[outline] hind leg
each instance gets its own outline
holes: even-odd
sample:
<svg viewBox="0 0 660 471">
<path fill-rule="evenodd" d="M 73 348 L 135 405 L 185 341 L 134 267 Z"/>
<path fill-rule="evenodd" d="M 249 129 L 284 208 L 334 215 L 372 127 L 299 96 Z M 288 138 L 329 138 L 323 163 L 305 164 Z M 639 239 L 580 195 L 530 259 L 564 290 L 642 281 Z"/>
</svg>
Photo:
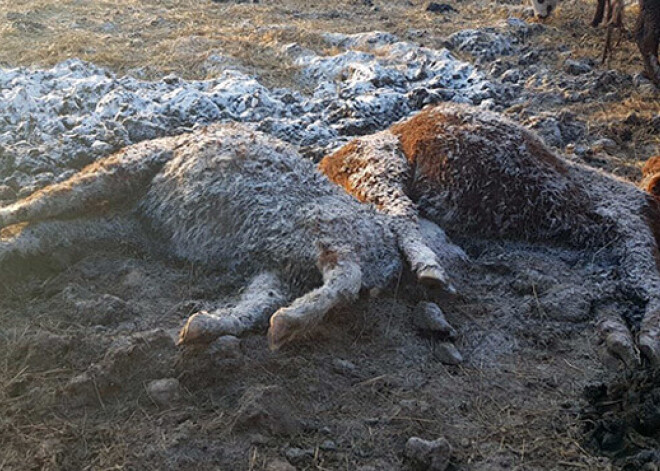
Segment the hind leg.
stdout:
<svg viewBox="0 0 660 471">
<path fill-rule="evenodd" d="M 85 247 L 89 245 L 96 246 L 100 244 L 119 244 L 142 245 L 141 233 L 138 222 L 129 216 L 114 215 L 109 217 L 54 221 L 45 221 L 28 225 L 24 227 L 15 226 L 17 230 L 0 232 L 0 266 L 11 259 L 32 256 L 46 255 L 57 249 L 72 247 Z"/>
<path fill-rule="evenodd" d="M 88 166 L 65 181 L 51 185 L 39 190 L 28 197 L 4 207 L 0 207 L 0 229 L 19 223 L 54 219 L 62 217 L 75 218 L 85 215 L 107 212 L 107 208 L 121 204 L 126 205 L 137 200 L 148 186 L 153 177 L 172 156 L 173 152 L 167 148 L 175 147 L 171 137 L 154 141 L 147 141 L 129 147 L 113 155 Z"/>
<path fill-rule="evenodd" d="M 361 201 L 372 203 L 380 211 L 392 216 L 392 227 L 397 236 L 400 249 L 410 264 L 412 270 L 420 281 L 426 284 L 444 287 L 452 291 L 446 272 L 433 251 L 424 240 L 419 220 L 418 209 L 407 193 L 409 184 L 414 178 L 414 170 L 399 148 L 398 139 L 389 132 L 382 132 L 375 135 L 361 138 L 352 142 L 334 154 L 323 159 L 319 166 L 320 170 L 333 181 Z"/>
<path fill-rule="evenodd" d="M 236 306 L 217 309 L 210 312 L 199 312 L 190 317 L 180 333 L 179 338 L 179 344 L 209 343 L 219 337 L 225 335 L 232 335 L 237 336 L 267 326 L 269 316 L 286 303 L 287 299 L 279 278 L 274 273 L 266 272 L 255 277 L 242 294 Z"/>
<path fill-rule="evenodd" d="M 280 309 L 270 318 L 270 328 L 268 333 L 270 348 L 276 350 L 286 343 L 304 334 L 320 323 L 327 312 L 335 306 L 356 299 L 362 285 L 362 272 L 357 262 L 347 257 L 342 257 L 335 253 L 329 252 L 320 257 L 320 267 L 323 274 L 324 285 L 314 290 L 297 299 L 289 306 Z"/>
</svg>

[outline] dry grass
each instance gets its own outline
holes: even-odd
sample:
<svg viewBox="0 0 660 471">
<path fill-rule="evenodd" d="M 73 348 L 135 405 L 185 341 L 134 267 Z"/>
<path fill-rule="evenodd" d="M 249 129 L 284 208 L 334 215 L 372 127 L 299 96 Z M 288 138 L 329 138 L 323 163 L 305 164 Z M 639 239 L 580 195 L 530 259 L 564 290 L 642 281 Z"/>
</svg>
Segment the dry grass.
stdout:
<svg viewBox="0 0 660 471">
<path fill-rule="evenodd" d="M 375 30 L 388 30 L 405 37 L 409 30 L 424 30 L 425 41 L 436 42 L 444 35 L 468 26 L 475 27 L 508 16 L 504 8 L 488 9 L 469 4 L 460 4 L 461 13 L 448 20 L 443 16 L 425 12 L 421 0 L 412 6 L 405 0 L 378 2 L 378 11 L 356 1 L 310 2 L 298 0 L 267 0 L 256 4 L 213 3 L 209 0 L 125 0 L 121 2 L 70 0 L 25 0 L 0 3 L 0 17 L 6 20 L 0 26 L 0 39 L 3 45 L 0 55 L 0 63 L 7 65 L 51 65 L 63 60 L 75 57 L 94 62 L 122 73 L 138 67 L 145 67 L 148 76 L 155 77 L 175 73 L 187 78 L 204 78 L 205 72 L 202 65 L 210 54 L 219 53 L 236 58 L 248 71 L 259 74 L 266 83 L 283 85 L 290 82 L 290 64 L 280 54 L 280 46 L 293 41 L 317 50 L 324 47 L 319 33 L 330 31 L 350 33 Z"/>
<path fill-rule="evenodd" d="M 107 67 L 121 74 L 133 71 L 143 78 L 154 79 L 173 73 L 188 79 L 202 79 L 217 73 L 204 65 L 212 54 L 227 56 L 245 72 L 256 75 L 268 86 L 301 86 L 296 80 L 296 69 L 288 58 L 281 54 L 281 46 L 293 42 L 329 54 L 334 53 L 320 37 L 323 32 L 350 33 L 381 30 L 433 47 L 442 47 L 446 35 L 462 29 L 491 25 L 512 15 L 522 15 L 521 1 L 470 0 L 456 3 L 457 14 L 441 15 L 425 12 L 425 0 L 403 0 L 375 1 L 376 9 L 359 0 L 338 0 L 330 2 L 294 0 L 262 0 L 259 4 L 215 3 L 210 0 L 123 0 L 119 2 L 75 0 L 22 0 L 0 3 L 0 42 L 0 66 L 48 66 L 75 57 Z M 540 45 L 551 49 L 560 44 L 568 46 L 577 58 L 599 58 L 603 49 L 604 30 L 587 27 L 594 6 L 584 0 L 565 0 L 558 12 L 546 23 L 549 27 L 544 34 L 532 38 Z M 622 101 L 618 104 L 574 104 L 566 107 L 596 127 L 607 127 L 607 123 L 622 119 L 634 110 L 644 119 L 660 114 L 660 100 L 647 97 L 632 87 L 621 91 Z M 608 67 L 632 73 L 642 70 L 642 64 L 635 43 L 628 38 L 614 53 Z M 649 148 L 660 147 L 660 136 L 643 130 L 635 133 L 633 141 L 624 152 L 624 159 L 634 161 L 648 157 Z M 630 7 L 626 19 L 627 29 L 632 30 L 636 9 Z"/>
</svg>

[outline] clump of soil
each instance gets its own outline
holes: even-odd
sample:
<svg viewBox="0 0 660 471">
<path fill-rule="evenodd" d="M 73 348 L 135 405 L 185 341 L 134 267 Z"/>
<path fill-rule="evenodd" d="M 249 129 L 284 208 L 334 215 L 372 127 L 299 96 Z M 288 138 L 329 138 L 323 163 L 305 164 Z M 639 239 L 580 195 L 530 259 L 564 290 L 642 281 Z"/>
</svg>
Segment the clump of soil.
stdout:
<svg viewBox="0 0 660 471">
<path fill-rule="evenodd" d="M 585 422 L 586 442 L 589 448 L 600 454 L 611 457 L 625 471 L 658 469 L 660 465 L 660 370 L 637 371 L 631 374 L 623 375 L 610 383 L 596 383 L 585 388 L 584 394 L 589 404 L 585 409 L 583 418 Z"/>
</svg>

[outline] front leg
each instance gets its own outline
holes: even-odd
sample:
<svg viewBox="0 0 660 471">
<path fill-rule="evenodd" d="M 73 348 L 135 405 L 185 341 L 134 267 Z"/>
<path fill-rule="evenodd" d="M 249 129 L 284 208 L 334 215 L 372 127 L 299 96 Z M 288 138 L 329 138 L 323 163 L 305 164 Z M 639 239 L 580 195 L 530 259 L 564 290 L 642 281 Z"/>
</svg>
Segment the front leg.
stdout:
<svg viewBox="0 0 660 471">
<path fill-rule="evenodd" d="M 278 310 L 270 319 L 270 328 L 268 333 L 269 343 L 271 350 L 276 350 L 286 343 L 307 332 L 319 323 L 328 311 L 339 304 L 356 300 L 362 284 L 362 273 L 358 263 L 350 259 L 339 259 L 331 253 L 321 257 L 321 268 L 323 275 L 324 284 L 320 287 L 295 300 L 290 306 Z"/>
<path fill-rule="evenodd" d="M 241 295 L 235 307 L 217 309 L 211 312 L 202 311 L 191 316 L 181 331 L 178 344 L 209 343 L 221 336 L 226 335 L 239 336 L 247 332 L 266 327 L 270 315 L 287 302 L 287 298 L 279 278 L 273 273 L 268 272 L 260 274 L 253 279 Z"/>
</svg>

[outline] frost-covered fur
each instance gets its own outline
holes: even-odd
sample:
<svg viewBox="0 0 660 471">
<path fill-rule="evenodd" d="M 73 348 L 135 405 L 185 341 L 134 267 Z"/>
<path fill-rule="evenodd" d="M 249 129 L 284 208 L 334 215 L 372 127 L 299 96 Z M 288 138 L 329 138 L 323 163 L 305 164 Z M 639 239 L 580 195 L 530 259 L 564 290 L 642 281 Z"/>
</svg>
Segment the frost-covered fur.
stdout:
<svg viewBox="0 0 660 471">
<path fill-rule="evenodd" d="M 258 326 L 273 313 L 269 334 L 272 346 L 277 347 L 317 323 L 330 308 L 341 302 L 354 300 L 361 288 L 383 287 L 399 272 L 401 265 L 395 238 L 385 217 L 358 202 L 331 183 L 291 147 L 278 140 L 240 125 L 215 125 L 191 134 L 139 143 L 90 166 L 64 182 L 44 188 L 28 198 L 0 209 L 0 228 L 11 226 L 0 239 L 0 266 L 11 257 L 48 253 L 59 247 L 102 244 L 116 242 L 149 245 L 177 258 L 236 273 L 253 280 L 234 309 L 198 314 L 190 319 L 181 336 L 183 342 L 203 341 L 222 334 L 238 334 Z"/>
<path fill-rule="evenodd" d="M 551 14 L 556 8 L 558 0 L 532 0 L 532 6 L 536 16 L 539 18 L 544 19 L 550 16 Z"/>
<path fill-rule="evenodd" d="M 383 212 L 396 215 L 402 227 L 414 227 L 409 232 L 411 238 L 416 240 L 418 212 L 450 232 L 489 237 L 517 238 L 535 242 L 544 241 L 612 252 L 620 261 L 620 269 L 625 284 L 647 302 L 646 315 L 640 329 L 639 344 L 646 356 L 657 362 L 660 357 L 660 278 L 656 264 L 658 250 L 652 221 L 658 221 L 657 208 L 650 198 L 632 185 L 584 166 L 568 162 L 550 151 L 535 134 L 497 114 L 464 105 L 446 104 L 429 108 L 379 134 L 355 140 L 320 163 L 321 170 L 361 201 L 371 202 Z M 634 362 L 635 355 L 631 339 L 625 338 L 607 322 L 602 323 L 610 346 L 627 362 Z M 403 243 L 401 248 L 414 265 L 423 248 Z"/>
</svg>

